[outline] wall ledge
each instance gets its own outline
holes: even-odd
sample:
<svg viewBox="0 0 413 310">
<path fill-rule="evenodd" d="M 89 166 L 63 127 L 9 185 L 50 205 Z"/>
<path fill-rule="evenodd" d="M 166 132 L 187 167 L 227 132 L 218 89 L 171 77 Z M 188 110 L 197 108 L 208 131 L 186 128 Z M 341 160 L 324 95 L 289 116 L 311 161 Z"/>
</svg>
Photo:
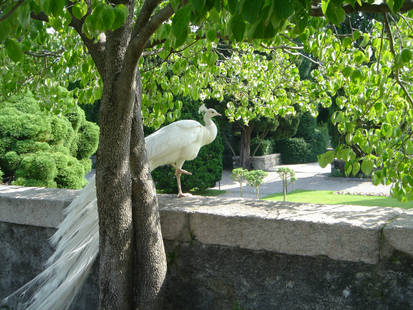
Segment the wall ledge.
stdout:
<svg viewBox="0 0 413 310">
<path fill-rule="evenodd" d="M 260 201 L 249 199 L 206 197 L 195 196 L 179 199 L 172 195 L 158 195 L 161 217 L 163 235 L 166 240 L 187 241 L 196 240 L 204 244 L 210 244 L 237 247 L 254 250 L 262 250 L 292 255 L 313 256 L 326 256 L 335 260 L 370 263 L 375 264 L 397 250 L 413 256 L 413 212 L 396 208 L 392 208 L 334 205 L 323 205 Z M 79 191 L 60 189 L 33 188 L 13 186 L 0 186 L 0 221 L 18 224 L 47 227 L 56 227 L 63 217 L 62 211 L 76 196 Z"/>
</svg>

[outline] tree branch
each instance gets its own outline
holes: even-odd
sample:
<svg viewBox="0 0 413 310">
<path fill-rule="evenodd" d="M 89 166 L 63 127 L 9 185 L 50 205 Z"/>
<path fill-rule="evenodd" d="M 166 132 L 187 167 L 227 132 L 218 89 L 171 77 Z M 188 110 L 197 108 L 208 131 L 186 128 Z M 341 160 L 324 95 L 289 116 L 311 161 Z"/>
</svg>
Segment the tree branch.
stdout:
<svg viewBox="0 0 413 310">
<path fill-rule="evenodd" d="M 72 17 L 72 21 L 68 24 L 75 29 L 88 49 L 90 54 L 92 58 L 95 63 L 101 77 L 104 78 L 104 73 L 103 71 L 105 67 L 105 42 L 101 41 L 94 42 L 94 40 L 90 39 L 83 33 L 82 28 L 84 20 L 87 17 L 85 16 L 80 20 L 73 15 L 71 6 L 69 6 L 68 11 Z M 89 8 L 87 14 L 90 14 L 90 8 Z"/>
<path fill-rule="evenodd" d="M 9 17 L 18 7 L 24 3 L 24 0 L 20 0 L 14 5 L 15 6 L 11 8 L 10 11 L 8 11 L 5 15 L 0 17 L 0 22 L 1 22 Z"/>
<path fill-rule="evenodd" d="M 146 24 L 141 28 L 137 30 L 138 32 L 132 37 L 129 45 L 126 52 L 125 63 L 125 68 L 135 67 L 139 58 L 142 54 L 143 50 L 152 34 L 156 31 L 163 22 L 167 20 L 173 15 L 174 11 L 169 3 L 166 7 L 162 8 L 159 12 L 152 16 Z M 134 31 L 137 29 L 135 24 Z"/>
<path fill-rule="evenodd" d="M 46 51 L 38 52 L 26 51 L 25 54 L 30 55 L 28 56 L 39 57 L 57 57 L 61 55 L 64 51 L 64 49 L 60 49 L 60 50 L 54 52 L 52 51 Z"/>
<path fill-rule="evenodd" d="M 390 49 L 392 53 L 395 60 L 397 59 L 396 51 L 395 50 L 394 45 L 394 41 L 393 36 L 386 13 L 383 13 L 384 21 L 390 44 Z M 399 68 L 395 67 L 395 77 L 397 82 L 402 89 L 406 96 L 411 106 L 412 108 L 413 106 L 413 100 L 409 92 L 402 81 L 400 79 L 400 75 Z"/>
<path fill-rule="evenodd" d="M 132 38 L 134 38 L 139 32 L 148 22 L 156 6 L 160 4 L 161 0 L 146 0 L 143 5 L 141 9 L 132 33 Z"/>
<path fill-rule="evenodd" d="M 363 3 L 361 6 L 355 2 L 354 6 L 348 5 L 343 6 L 344 11 L 348 14 L 350 13 L 357 12 L 381 13 L 391 12 L 391 11 L 387 4 L 385 2 L 378 4 L 371 4 Z M 401 8 L 398 12 L 405 12 L 409 11 L 413 9 L 413 1 L 409 0 L 406 0 Z M 324 16 L 321 8 L 318 4 L 317 6 L 312 6 L 310 13 L 311 16 Z"/>
</svg>

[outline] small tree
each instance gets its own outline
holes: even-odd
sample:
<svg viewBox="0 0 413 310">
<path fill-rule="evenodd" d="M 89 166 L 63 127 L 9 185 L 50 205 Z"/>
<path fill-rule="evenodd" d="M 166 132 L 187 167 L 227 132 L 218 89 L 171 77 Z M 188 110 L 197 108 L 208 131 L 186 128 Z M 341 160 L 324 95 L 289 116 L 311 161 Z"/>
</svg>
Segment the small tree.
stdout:
<svg viewBox="0 0 413 310">
<path fill-rule="evenodd" d="M 243 197 L 243 183 L 246 179 L 247 173 L 248 175 L 248 170 L 241 168 L 237 168 L 232 170 L 232 179 L 240 184 L 240 197 Z"/>
<path fill-rule="evenodd" d="M 256 198 L 258 199 L 260 198 L 260 194 L 259 189 L 260 185 L 262 184 L 264 179 L 267 174 L 265 171 L 259 170 L 252 170 L 247 173 L 246 178 L 249 185 L 255 187 L 256 193 Z"/>
<path fill-rule="evenodd" d="M 283 191 L 284 201 L 286 201 L 287 189 L 288 177 L 290 177 L 290 183 L 294 183 L 297 179 L 294 170 L 293 170 L 289 168 L 280 168 L 275 171 L 279 174 L 282 179 L 283 183 Z"/>
</svg>

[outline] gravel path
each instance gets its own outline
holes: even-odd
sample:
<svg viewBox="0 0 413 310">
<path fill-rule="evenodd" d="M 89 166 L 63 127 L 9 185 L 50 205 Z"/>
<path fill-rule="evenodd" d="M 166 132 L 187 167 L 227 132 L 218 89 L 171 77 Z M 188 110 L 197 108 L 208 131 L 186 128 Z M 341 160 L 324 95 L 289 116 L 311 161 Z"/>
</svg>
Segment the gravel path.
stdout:
<svg viewBox="0 0 413 310">
<path fill-rule="evenodd" d="M 378 195 L 389 195 L 390 191 L 390 186 L 382 186 L 384 185 L 375 186 L 367 179 L 332 177 L 329 176 L 331 169 L 329 164 L 326 168 L 322 168 L 316 163 L 308 163 L 310 164 L 281 165 L 276 167 L 287 167 L 293 169 L 297 177 L 297 181 L 292 184 L 288 184 L 288 191 L 300 189 L 307 190 L 329 190 L 338 191 L 351 194 Z M 277 172 L 268 172 L 268 176 L 264 180 L 264 184 L 260 186 L 261 197 L 271 194 L 282 192 L 282 182 Z M 226 190 L 226 193 L 219 197 L 239 197 L 239 184 L 231 179 L 231 171 L 225 170 L 221 180 L 214 189 Z M 249 186 L 244 186 L 244 197 L 251 198 L 255 198 L 255 189 Z"/>
</svg>

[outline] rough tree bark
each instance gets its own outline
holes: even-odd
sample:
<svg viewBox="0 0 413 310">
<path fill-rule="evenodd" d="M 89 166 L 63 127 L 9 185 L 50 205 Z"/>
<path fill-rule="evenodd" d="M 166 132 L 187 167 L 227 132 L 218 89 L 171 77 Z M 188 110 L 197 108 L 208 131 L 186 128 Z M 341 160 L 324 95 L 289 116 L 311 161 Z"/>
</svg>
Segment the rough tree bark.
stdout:
<svg viewBox="0 0 413 310">
<path fill-rule="evenodd" d="M 249 126 L 243 126 L 241 130 L 241 134 L 240 153 L 240 164 L 242 168 L 246 169 L 250 169 L 251 163 L 250 149 L 251 145 L 251 136 L 253 131 L 253 127 Z"/>
<path fill-rule="evenodd" d="M 95 61 L 103 81 L 103 93 L 100 108 L 100 138 L 97 158 L 96 181 L 98 204 L 100 243 L 99 284 L 100 290 L 99 309 L 136 309 L 155 310 L 162 309 L 162 293 L 166 272 L 166 260 L 161 232 L 156 194 L 151 178 L 146 155 L 140 103 L 141 94 L 140 77 L 137 73 L 137 64 L 147 41 L 160 24 L 172 15 L 174 10 L 167 6 L 151 17 L 151 14 L 160 1 L 146 1 L 141 10 L 134 26 L 133 24 L 134 1 L 129 0 L 125 3 L 129 8 L 129 15 L 125 25 L 115 31 L 107 33 L 104 52 L 104 61 Z M 91 51 L 92 57 L 97 60 L 101 53 L 94 55 Z"/>
<path fill-rule="evenodd" d="M 134 243 L 137 254 L 134 268 L 135 272 L 135 285 L 137 285 L 136 303 L 139 309 L 162 309 L 163 291 L 167 268 L 166 259 L 161 231 L 160 219 L 155 187 L 152 181 L 150 170 L 144 145 L 143 124 L 141 112 L 141 99 L 142 89 L 140 75 L 137 71 L 137 94 L 134 109 L 132 126 L 131 145 L 131 153 L 130 162 L 132 178 L 132 204 L 133 220 L 135 236 Z"/>
</svg>

